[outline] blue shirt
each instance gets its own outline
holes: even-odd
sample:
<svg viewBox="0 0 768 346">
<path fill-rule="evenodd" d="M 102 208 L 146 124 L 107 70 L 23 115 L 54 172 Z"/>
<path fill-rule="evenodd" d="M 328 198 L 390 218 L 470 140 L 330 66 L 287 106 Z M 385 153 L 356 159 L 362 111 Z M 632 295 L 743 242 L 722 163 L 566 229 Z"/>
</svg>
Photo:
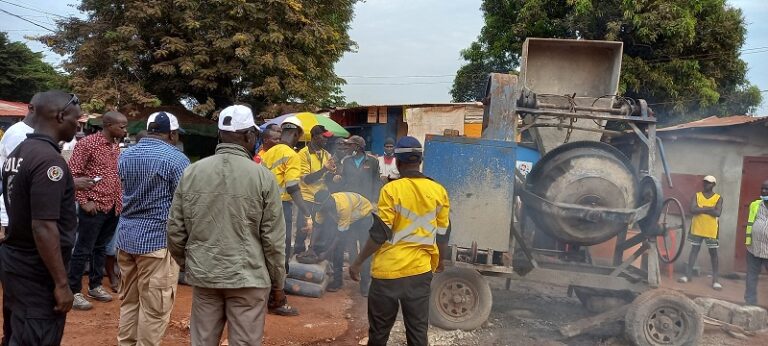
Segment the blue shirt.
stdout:
<svg viewBox="0 0 768 346">
<path fill-rule="evenodd" d="M 123 209 L 117 228 L 117 247 L 130 254 L 139 255 L 150 253 L 167 247 L 167 221 L 173 195 L 184 170 L 190 163 L 189 159 L 175 147 L 161 140 L 152 138 L 142 138 L 138 144 L 126 150 L 121 154 L 118 165 L 118 169 L 123 189 Z"/>
</svg>

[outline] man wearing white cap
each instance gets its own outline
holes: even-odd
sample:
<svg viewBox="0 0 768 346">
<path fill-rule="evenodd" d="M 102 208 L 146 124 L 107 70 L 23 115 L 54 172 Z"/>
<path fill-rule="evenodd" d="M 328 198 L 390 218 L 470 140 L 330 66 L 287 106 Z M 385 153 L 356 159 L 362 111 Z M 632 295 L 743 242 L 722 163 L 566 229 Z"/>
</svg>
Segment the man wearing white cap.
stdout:
<svg viewBox="0 0 768 346">
<path fill-rule="evenodd" d="M 118 346 L 137 345 L 159 345 L 169 322 L 178 280 L 179 268 L 167 249 L 167 221 L 173 195 L 184 170 L 190 163 L 187 157 L 176 148 L 181 130 L 177 118 L 169 112 L 158 112 L 150 115 L 147 125 L 147 136 L 121 154 L 118 165 L 118 171 L 123 187 L 123 208 L 117 229 L 118 262 L 121 272 L 120 297 L 121 301 L 118 337 Z"/>
<path fill-rule="evenodd" d="M 716 290 L 721 290 L 722 286 L 718 279 L 719 265 L 717 250 L 719 246 L 719 219 L 722 210 L 723 200 L 721 196 L 713 191 L 716 184 L 716 177 L 709 175 L 703 178 L 703 189 L 694 196 L 691 202 L 690 210 L 693 215 L 689 238 L 691 244 L 691 248 L 685 276 L 681 277 L 678 281 L 685 284 L 691 280 L 693 272 L 693 267 L 696 262 L 698 254 L 703 242 L 707 246 L 711 258 L 712 270 L 712 288 Z"/>
<path fill-rule="evenodd" d="M 220 143 L 216 149 L 216 154 L 192 164 L 185 172 L 175 192 L 168 223 L 169 249 L 175 260 L 185 268 L 186 282 L 193 287 L 193 295 L 190 328 L 192 345 L 219 345 L 225 323 L 228 327 L 228 340 L 231 345 L 261 345 L 269 292 L 284 300 L 283 287 L 285 272 L 285 232 L 280 193 L 275 178 L 269 170 L 251 160 L 258 136 L 258 132 L 250 108 L 236 104 L 221 111 L 218 124 Z"/>
</svg>

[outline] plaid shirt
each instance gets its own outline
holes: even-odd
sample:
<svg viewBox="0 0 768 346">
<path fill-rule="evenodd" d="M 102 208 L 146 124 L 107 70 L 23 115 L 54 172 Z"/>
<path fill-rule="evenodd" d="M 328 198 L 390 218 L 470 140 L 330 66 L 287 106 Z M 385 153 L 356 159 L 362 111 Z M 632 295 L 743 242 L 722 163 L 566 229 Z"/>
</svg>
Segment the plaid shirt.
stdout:
<svg viewBox="0 0 768 346">
<path fill-rule="evenodd" d="M 105 213 L 110 212 L 114 206 L 116 214 L 120 214 L 122 207 L 122 192 L 120 180 L 117 170 L 118 161 L 120 154 L 120 149 L 118 144 L 107 140 L 102 133 L 95 133 L 84 138 L 77 143 L 69 161 L 69 166 L 73 177 L 88 177 L 93 178 L 98 176 L 103 178 L 90 189 L 76 191 L 76 201 L 82 205 L 89 201 L 94 201 L 98 210 Z"/>
<path fill-rule="evenodd" d="M 130 254 L 139 255 L 150 253 L 167 247 L 167 221 L 173 195 L 183 172 L 190 162 L 183 153 L 173 146 L 160 140 L 152 138 L 143 138 L 138 144 L 126 150 L 121 154 L 119 162 L 119 173 L 123 186 L 123 211 L 119 221 L 117 232 L 118 236 L 117 247 Z"/>
</svg>

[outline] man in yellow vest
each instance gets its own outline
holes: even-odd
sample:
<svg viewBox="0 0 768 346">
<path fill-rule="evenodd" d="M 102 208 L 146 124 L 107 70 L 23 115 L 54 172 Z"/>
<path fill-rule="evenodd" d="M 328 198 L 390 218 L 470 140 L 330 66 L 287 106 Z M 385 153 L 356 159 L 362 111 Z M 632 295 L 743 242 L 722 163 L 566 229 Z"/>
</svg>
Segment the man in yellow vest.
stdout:
<svg viewBox="0 0 768 346">
<path fill-rule="evenodd" d="M 262 162 L 275 176 L 281 195 L 284 218 L 286 226 L 286 239 L 285 248 L 286 260 L 285 267 L 287 273 L 289 269 L 289 260 L 291 255 L 292 223 L 292 212 L 293 204 L 296 204 L 299 214 L 296 218 L 304 218 L 306 227 L 312 227 L 311 212 L 304 204 L 299 187 L 300 175 L 300 161 L 298 155 L 293 148 L 301 137 L 303 133 L 301 121 L 295 117 L 288 117 L 282 122 L 281 142 L 265 152 L 262 158 Z M 275 314 L 286 316 L 297 316 L 299 311 L 287 304 L 287 299 L 283 296 L 276 297 L 270 296 L 269 312 Z"/>
<path fill-rule="evenodd" d="M 343 264 L 344 250 L 351 241 L 359 241 L 364 244 L 368 238 L 368 232 L 373 223 L 372 213 L 374 209 L 370 201 L 359 194 L 351 192 L 339 192 L 331 194 L 326 190 L 320 190 L 314 197 L 318 211 L 316 217 L 315 230 L 312 237 L 312 249 L 321 257 L 331 257 L 333 269 L 333 280 L 325 290 L 332 292 L 340 290 L 343 285 Z M 360 290 L 360 294 L 367 297 L 370 283 L 370 260 L 366 260 L 362 267 Z"/>
<path fill-rule="evenodd" d="M 745 302 L 749 305 L 757 305 L 757 285 L 760 272 L 764 266 L 768 271 L 768 179 L 761 185 L 760 199 L 756 200 L 750 204 L 748 220 L 746 230 L 746 238 L 745 243 L 747 247 L 747 274 L 745 296 Z"/>
<path fill-rule="evenodd" d="M 325 175 L 328 173 L 335 173 L 336 166 L 329 152 L 325 150 L 328 139 L 333 137 L 333 133 L 329 132 L 323 125 L 316 125 L 311 129 L 310 134 L 311 135 L 309 144 L 303 148 L 297 153 L 300 161 L 300 187 L 302 199 L 309 209 L 313 209 L 315 205 L 315 194 L 319 191 L 326 188 L 325 183 Z M 305 223 L 303 218 L 297 218 L 297 230 L 294 249 L 294 254 L 302 254 L 306 249 L 306 240 L 308 232 L 304 231 L 305 227 Z"/>
<path fill-rule="evenodd" d="M 719 236 L 719 220 L 722 210 L 723 200 L 721 196 L 713 191 L 716 184 L 716 177 L 709 175 L 702 180 L 703 188 L 701 192 L 696 193 L 692 200 L 690 210 L 693 216 L 689 237 L 691 248 L 686 270 L 686 275 L 677 280 L 682 283 L 686 283 L 690 281 L 692 277 L 693 267 L 695 265 L 698 254 L 703 242 L 707 246 L 710 255 L 712 267 L 712 288 L 716 290 L 721 290 L 722 286 L 718 279 L 719 265 L 717 250 L 719 246 L 718 238 Z"/>
<path fill-rule="evenodd" d="M 378 207 L 378 216 L 374 216 L 374 222 L 364 248 L 349 269 L 351 278 L 356 281 L 360 281 L 360 272 L 363 261 L 373 254 L 372 269 L 372 280 L 368 298 L 369 346 L 385 346 L 400 306 L 402 310 L 408 346 L 428 346 L 427 338 L 430 289 L 433 272 L 441 272 L 443 265 L 440 259 L 440 251 L 447 251 L 450 202 L 445 188 L 421 173 L 422 147 L 417 139 L 407 136 L 399 139 L 395 150 L 397 165 L 401 178 L 388 183 L 381 189 Z"/>
</svg>

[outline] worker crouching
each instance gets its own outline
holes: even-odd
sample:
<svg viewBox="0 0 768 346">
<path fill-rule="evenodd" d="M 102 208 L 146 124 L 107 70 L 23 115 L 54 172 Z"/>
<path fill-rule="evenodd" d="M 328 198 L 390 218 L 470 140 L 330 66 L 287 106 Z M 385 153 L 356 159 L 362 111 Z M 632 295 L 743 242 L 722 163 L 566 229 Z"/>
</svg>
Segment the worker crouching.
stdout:
<svg viewBox="0 0 768 346">
<path fill-rule="evenodd" d="M 406 136 L 398 141 L 395 151 L 400 178 L 385 185 L 381 190 L 378 207 L 378 215 L 374 215 L 374 223 L 370 230 L 370 235 L 363 249 L 349 269 L 351 278 L 358 282 L 363 262 L 373 254 L 371 274 L 372 278 L 368 299 L 369 338 L 368 345 L 373 346 L 386 345 L 400 306 L 402 310 L 408 346 L 428 345 L 428 323 L 430 288 L 433 273 L 443 271 L 440 252 L 445 251 L 449 236 L 448 228 L 450 203 L 447 192 L 443 186 L 422 174 L 420 170 L 422 159 L 422 146 L 414 137 Z"/>
</svg>

